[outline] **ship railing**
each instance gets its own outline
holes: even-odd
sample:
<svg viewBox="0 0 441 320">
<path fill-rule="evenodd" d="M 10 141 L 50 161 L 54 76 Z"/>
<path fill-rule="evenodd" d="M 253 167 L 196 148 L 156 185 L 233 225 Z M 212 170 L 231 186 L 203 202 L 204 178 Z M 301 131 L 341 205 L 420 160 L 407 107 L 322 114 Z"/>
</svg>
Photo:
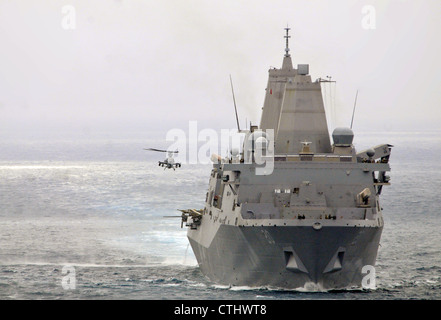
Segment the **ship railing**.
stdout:
<svg viewBox="0 0 441 320">
<path fill-rule="evenodd" d="M 356 160 L 355 156 L 347 155 L 324 154 L 312 154 L 307 156 L 299 154 L 294 155 L 276 155 L 274 158 L 275 161 L 282 161 L 291 162 L 289 161 L 298 162 L 302 161 L 323 162 L 355 162 Z"/>
</svg>

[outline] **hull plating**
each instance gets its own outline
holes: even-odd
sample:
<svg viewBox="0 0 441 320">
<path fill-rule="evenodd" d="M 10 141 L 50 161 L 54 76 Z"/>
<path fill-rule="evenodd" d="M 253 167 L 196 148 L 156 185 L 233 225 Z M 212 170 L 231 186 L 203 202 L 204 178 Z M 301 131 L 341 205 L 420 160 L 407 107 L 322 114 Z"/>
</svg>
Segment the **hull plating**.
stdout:
<svg viewBox="0 0 441 320">
<path fill-rule="evenodd" d="M 291 289 L 303 288 L 311 282 L 322 290 L 355 287 L 361 287 L 361 281 L 366 274 L 361 273 L 364 265 L 374 265 L 381 235 L 382 227 L 324 227 L 319 230 L 315 230 L 311 227 L 298 226 L 280 227 L 240 227 L 228 225 L 221 225 L 209 247 L 205 247 L 193 239 L 191 232 L 188 237 L 202 272 L 214 282 L 227 285 L 258 287 L 262 286 Z M 198 229 L 192 232 L 200 232 Z"/>
</svg>

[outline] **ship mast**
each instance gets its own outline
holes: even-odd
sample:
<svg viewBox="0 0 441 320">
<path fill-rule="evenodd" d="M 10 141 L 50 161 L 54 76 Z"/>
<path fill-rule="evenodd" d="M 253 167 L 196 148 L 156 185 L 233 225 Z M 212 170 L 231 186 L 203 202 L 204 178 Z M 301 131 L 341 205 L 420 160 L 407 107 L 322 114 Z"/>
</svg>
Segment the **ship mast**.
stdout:
<svg viewBox="0 0 441 320">
<path fill-rule="evenodd" d="M 283 37 L 286 39 L 285 56 L 285 57 L 289 57 L 290 56 L 289 51 L 290 51 L 289 46 L 289 39 L 291 36 L 289 34 L 290 27 L 289 29 L 288 25 L 285 29 L 286 31 L 286 35 Z"/>
<path fill-rule="evenodd" d="M 310 142 L 310 150 L 314 153 L 331 153 L 330 139 L 327 124 L 320 84 L 320 82 L 312 82 L 309 72 L 309 65 L 305 64 L 300 64 L 294 69 L 289 47 L 290 29 L 288 26 L 284 29 L 285 49 L 285 53 L 283 57 L 282 68 L 278 69 L 274 68 L 270 69 L 260 126 L 261 130 L 273 129 L 275 140 L 275 154 L 298 154 L 302 149 L 302 142 L 306 141 Z"/>
</svg>

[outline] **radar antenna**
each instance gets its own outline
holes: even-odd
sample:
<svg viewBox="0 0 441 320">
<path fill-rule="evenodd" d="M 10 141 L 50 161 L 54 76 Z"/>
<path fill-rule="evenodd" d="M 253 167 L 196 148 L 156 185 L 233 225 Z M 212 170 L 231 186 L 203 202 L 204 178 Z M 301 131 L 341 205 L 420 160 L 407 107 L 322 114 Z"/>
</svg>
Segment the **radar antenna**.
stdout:
<svg viewBox="0 0 441 320">
<path fill-rule="evenodd" d="M 237 110 L 235 98 L 233 87 L 232 78 L 230 73 L 230 81 L 232 92 L 233 99 L 235 111 L 236 118 L 238 130 L 238 132 L 241 132 L 239 122 Z"/>
<path fill-rule="evenodd" d="M 289 38 L 292 36 L 289 36 L 289 32 L 290 28 L 288 26 L 284 29 L 286 30 L 286 35 L 284 37 L 286 40 L 285 57 L 289 57 L 290 56 L 289 51 L 290 51 L 289 46 Z"/>
<path fill-rule="evenodd" d="M 354 117 L 355 111 L 357 101 L 358 93 L 358 89 L 356 93 L 355 100 L 353 110 L 352 118 L 351 122 L 350 129 L 352 129 Z"/>
</svg>

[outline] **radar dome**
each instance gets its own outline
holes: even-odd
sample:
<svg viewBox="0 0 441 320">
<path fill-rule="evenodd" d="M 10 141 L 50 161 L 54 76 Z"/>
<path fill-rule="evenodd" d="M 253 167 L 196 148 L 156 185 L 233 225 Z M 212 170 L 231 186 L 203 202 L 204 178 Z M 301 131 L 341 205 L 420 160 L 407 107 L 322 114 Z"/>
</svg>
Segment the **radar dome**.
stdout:
<svg viewBox="0 0 441 320">
<path fill-rule="evenodd" d="M 354 135 L 353 131 L 349 128 L 345 127 L 340 127 L 335 129 L 334 130 L 332 134 L 332 135 L 335 147 L 336 146 L 348 146 L 352 145 Z"/>
</svg>

